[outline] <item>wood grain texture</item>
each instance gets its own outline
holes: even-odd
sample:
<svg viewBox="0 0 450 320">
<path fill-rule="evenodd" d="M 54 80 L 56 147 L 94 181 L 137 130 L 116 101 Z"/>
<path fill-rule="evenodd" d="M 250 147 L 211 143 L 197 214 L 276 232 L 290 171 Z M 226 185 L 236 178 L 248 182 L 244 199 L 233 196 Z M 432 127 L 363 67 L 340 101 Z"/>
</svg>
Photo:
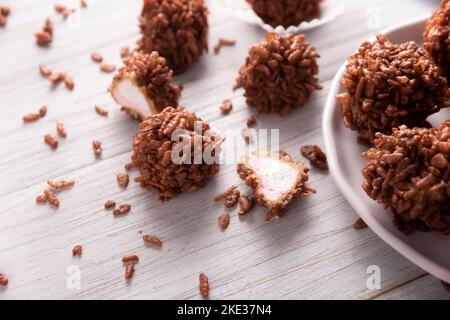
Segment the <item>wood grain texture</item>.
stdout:
<svg viewBox="0 0 450 320">
<path fill-rule="evenodd" d="M 0 299 L 199 299 L 198 274 L 203 271 L 210 277 L 211 299 L 323 299 L 384 299 L 449 298 L 440 283 L 399 255 L 368 229 L 358 232 L 352 228 L 356 215 L 338 191 L 329 175 L 312 169 L 310 182 L 319 192 L 315 195 L 294 202 L 284 218 L 268 223 L 264 222 L 264 210 L 260 208 L 241 218 L 232 210 L 230 227 L 222 232 L 216 223 L 224 208 L 212 199 L 232 184 L 237 184 L 244 193 L 250 193 L 236 174 L 234 165 L 224 165 L 216 178 L 210 180 L 207 188 L 193 194 L 184 194 L 164 204 L 132 182 L 125 191 L 117 185 L 115 176 L 130 159 L 132 138 L 138 125 L 121 112 L 107 92 L 112 75 L 101 73 L 98 65 L 91 61 L 90 54 L 95 51 L 101 53 L 107 62 L 120 64 L 119 50 L 124 45 L 132 46 L 139 36 L 137 19 L 142 1 L 91 0 L 81 14 L 80 29 L 74 29 L 53 12 L 53 1 L 34 0 L 6 1 L 0 3 L 10 5 L 13 10 L 6 29 L 0 29 L 0 146 L 0 170 L 2 177 L 0 188 L 0 271 L 10 278 L 10 286 L 0 291 Z M 307 33 L 309 40 L 320 51 L 320 79 L 324 89 L 313 96 L 308 106 L 282 119 L 277 116 L 258 116 L 258 128 L 280 128 L 281 147 L 300 161 L 299 147 L 304 144 L 323 144 L 321 130 L 321 113 L 332 78 L 347 56 L 378 30 L 367 28 L 370 10 L 381 10 L 379 29 L 432 11 L 438 1 L 405 0 L 391 1 L 384 0 L 370 1 L 348 0 L 346 13 L 331 23 Z M 208 54 L 188 72 L 175 79 L 184 84 L 181 103 L 209 122 L 214 129 L 243 128 L 252 111 L 246 107 L 241 91 L 233 92 L 234 79 L 250 45 L 261 40 L 265 32 L 236 19 L 214 1 L 208 1 L 210 9 L 210 49 L 219 37 L 237 39 L 236 47 L 224 47 L 219 55 Z M 34 199 L 43 189 L 48 178 L 77 180 L 75 187 L 58 195 L 62 205 L 57 210 L 35 204 Z M 53 90 L 38 72 L 38 63 L 44 63 L 54 70 L 68 72 L 75 79 L 75 90 L 71 93 L 61 86 Z M 32 34 L 40 29 L 47 15 L 55 20 L 55 39 L 50 49 L 37 48 Z M 69 134 L 55 152 L 42 142 L 44 134 L 55 132 L 56 121 L 63 121 Z M 107 199 L 130 203 L 133 209 L 129 215 L 116 218 L 102 207 Z M 137 254 L 140 258 L 133 280 L 126 284 L 121 259 L 125 254 Z M 382 290 L 368 290 L 366 269 L 370 264 L 381 267 Z M 81 290 L 67 289 L 67 267 L 77 264 L 81 270 Z M 48 104 L 48 116 L 35 123 L 23 125 L 20 117 L 38 109 L 41 104 Z M 143 244 L 139 230 L 159 236 L 164 244 L 159 250 Z M 226 118 L 220 114 L 219 106 L 226 97 L 233 99 L 234 109 Z M 92 139 L 102 140 L 104 152 L 101 160 L 94 157 L 91 147 Z M 82 258 L 72 258 L 71 249 L 76 244 L 84 245 Z M 110 111 L 108 118 L 98 116 L 93 109 L 97 103 Z M 70 5 L 79 1 L 59 1 Z"/>
</svg>

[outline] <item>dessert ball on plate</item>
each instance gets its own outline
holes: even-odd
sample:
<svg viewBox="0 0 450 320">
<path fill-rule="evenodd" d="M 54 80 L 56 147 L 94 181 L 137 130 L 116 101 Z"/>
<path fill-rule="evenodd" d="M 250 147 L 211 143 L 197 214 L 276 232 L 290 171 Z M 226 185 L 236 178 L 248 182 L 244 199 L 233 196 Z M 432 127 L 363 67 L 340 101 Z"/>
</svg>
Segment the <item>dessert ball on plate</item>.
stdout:
<svg viewBox="0 0 450 320">
<path fill-rule="evenodd" d="M 447 107 L 449 95 L 447 80 L 441 73 L 438 67 L 427 54 L 425 50 L 412 41 L 400 44 L 393 44 L 384 35 L 378 34 L 376 42 L 364 42 L 357 52 L 348 59 L 345 76 L 340 80 L 345 92 L 336 97 L 341 102 L 345 125 L 350 128 L 359 132 L 360 138 L 366 141 L 373 142 L 376 132 L 390 134 L 392 129 L 401 125 L 406 125 L 410 127 L 428 127 L 427 116 L 437 112 L 442 108 Z"/>
<path fill-rule="evenodd" d="M 168 107 L 160 113 L 152 115 L 140 124 L 140 128 L 134 139 L 132 161 L 141 174 L 134 181 L 140 182 L 142 187 L 150 191 L 158 194 L 161 201 L 169 200 L 179 193 L 196 191 L 205 185 L 207 178 L 214 176 L 219 170 L 218 158 L 222 140 L 217 134 L 211 131 L 209 125 L 204 122 L 193 113 L 189 112 L 181 107 L 176 108 Z"/>
<path fill-rule="evenodd" d="M 208 49 L 207 43 L 208 25 L 207 17 L 208 13 L 207 7 L 203 0 L 144 0 L 144 5 L 140 19 L 140 26 L 142 35 L 142 39 L 138 42 L 138 48 L 147 52 L 158 51 L 160 55 L 166 59 L 169 66 L 177 74 L 184 72 L 190 66 L 197 62 L 201 54 Z"/>
<path fill-rule="evenodd" d="M 247 104 L 251 107 L 255 107 L 261 113 L 277 113 L 282 116 L 286 115 L 293 109 L 303 106 L 309 99 L 312 93 L 316 90 L 321 89 L 317 77 L 319 69 L 317 62 L 319 55 L 313 46 L 305 41 L 305 35 L 290 35 L 280 36 L 275 33 L 268 33 L 265 39 L 260 43 L 253 46 L 250 50 L 244 65 L 241 66 L 235 88 L 244 88 Z"/>
<path fill-rule="evenodd" d="M 392 135 L 375 134 L 374 148 L 362 154 L 369 160 L 363 171 L 364 178 L 363 189 L 371 198 L 383 204 L 386 208 L 390 208 L 394 214 L 394 222 L 403 232 L 410 233 L 415 230 L 434 230 L 450 234 L 450 119 L 436 128 L 419 128 L 409 129 L 405 126 L 393 129 Z"/>
<path fill-rule="evenodd" d="M 449 81 L 450 77 L 450 4 L 448 0 L 443 0 L 440 6 L 433 14 L 429 21 L 427 22 L 424 34 L 424 46 L 438 66 L 441 67 L 442 71 Z"/>
<path fill-rule="evenodd" d="M 254 12 L 266 23 L 273 27 L 282 26 L 286 28 L 293 25 L 295 26 L 305 21 L 309 21 L 320 16 L 321 11 L 320 6 L 322 0 L 246 0 L 251 6 Z"/>
<path fill-rule="evenodd" d="M 154 51 L 149 54 L 139 51 L 132 54 L 128 59 L 124 60 L 125 66 L 120 69 L 113 79 L 111 87 L 111 93 L 116 102 L 122 106 L 123 110 L 127 111 L 134 117 L 142 120 L 155 113 L 162 111 L 165 107 L 172 106 L 178 106 L 178 101 L 181 90 L 181 86 L 172 84 L 172 72 L 166 64 L 166 60 Z"/>
<path fill-rule="evenodd" d="M 255 196 L 259 202 L 269 210 L 266 216 L 266 220 L 270 220 L 277 216 L 282 216 L 286 207 L 294 198 L 308 195 L 310 193 L 315 193 L 315 190 L 306 186 L 309 169 L 300 162 L 296 162 L 287 154 L 283 152 L 272 153 L 262 152 L 255 152 L 245 157 L 237 166 L 237 171 L 241 178 L 249 186 L 255 189 Z"/>
</svg>

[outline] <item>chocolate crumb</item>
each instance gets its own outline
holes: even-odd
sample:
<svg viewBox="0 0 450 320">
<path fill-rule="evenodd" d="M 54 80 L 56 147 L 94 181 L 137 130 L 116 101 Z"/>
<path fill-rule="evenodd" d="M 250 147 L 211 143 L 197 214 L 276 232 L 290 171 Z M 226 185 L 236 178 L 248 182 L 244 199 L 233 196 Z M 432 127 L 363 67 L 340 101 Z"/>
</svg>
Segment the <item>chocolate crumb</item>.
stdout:
<svg viewBox="0 0 450 320">
<path fill-rule="evenodd" d="M 257 121 L 255 117 L 256 116 L 252 116 L 248 118 L 247 121 L 247 127 L 251 127 L 255 125 L 256 125 Z"/>
<path fill-rule="evenodd" d="M 441 282 L 442 284 L 445 289 L 449 292 L 450 292 L 450 284 L 446 282 L 442 281 Z"/>
<path fill-rule="evenodd" d="M 111 64 L 102 63 L 100 66 L 100 70 L 103 72 L 108 73 L 114 72 L 116 70 L 116 66 Z"/>
<path fill-rule="evenodd" d="M 105 209 L 108 209 L 115 208 L 116 204 L 117 203 L 113 200 L 108 200 L 104 205 Z"/>
<path fill-rule="evenodd" d="M 92 62 L 93 61 L 97 63 L 101 63 L 103 60 L 103 56 L 98 53 L 94 52 L 91 55 Z"/>
<path fill-rule="evenodd" d="M 233 46 L 237 43 L 236 42 L 235 40 L 230 40 L 222 38 L 219 38 L 217 43 L 214 47 L 214 54 L 217 55 L 220 51 L 222 46 Z"/>
<path fill-rule="evenodd" d="M 320 147 L 316 145 L 309 145 L 301 147 L 301 152 L 304 157 L 308 159 L 311 164 L 312 165 L 322 170 L 328 170 L 327 157 Z"/>
<path fill-rule="evenodd" d="M 104 117 L 108 116 L 108 111 L 104 109 L 97 105 L 96 104 L 95 109 L 96 113 L 100 115 L 100 116 L 104 116 Z"/>
<path fill-rule="evenodd" d="M 224 100 L 220 108 L 221 112 L 226 115 L 230 113 L 233 107 L 232 102 L 230 99 L 225 99 L 227 100 Z"/>
<path fill-rule="evenodd" d="M 205 273 L 201 273 L 199 276 L 199 289 L 201 294 L 203 298 L 208 298 L 209 294 L 209 280 L 206 274 Z"/>
<path fill-rule="evenodd" d="M 162 243 L 160 239 L 152 235 L 148 235 L 148 234 L 143 236 L 143 240 L 147 243 L 160 247 L 162 246 Z"/>
<path fill-rule="evenodd" d="M 49 179 L 48 181 L 47 179 L 47 184 L 54 190 L 58 190 L 70 188 L 74 186 L 75 185 L 75 181 L 73 180 L 64 180 L 56 181 Z"/>
<path fill-rule="evenodd" d="M 49 75 L 47 79 L 48 79 L 51 84 L 55 86 L 62 82 L 64 80 L 65 76 L 65 74 L 63 73 L 53 73 Z"/>
<path fill-rule="evenodd" d="M 36 32 L 35 35 L 36 39 L 36 43 L 40 46 L 48 46 L 53 40 L 53 25 L 52 21 L 48 18 L 47 18 L 41 31 Z"/>
<path fill-rule="evenodd" d="M 51 35 L 47 32 L 44 31 L 40 31 L 35 33 L 36 41 L 39 46 L 45 46 L 49 45 L 52 41 L 53 39 Z"/>
<path fill-rule="evenodd" d="M 80 4 L 81 8 L 87 8 L 88 7 L 87 2 L 86 0 L 80 0 Z"/>
<path fill-rule="evenodd" d="M 9 281 L 7 277 L 2 273 L 0 273 L 0 286 L 6 287 L 7 286 Z"/>
<path fill-rule="evenodd" d="M 38 195 L 36 198 L 36 203 L 45 203 L 47 202 L 47 198 L 45 194 L 41 194 L 43 195 Z"/>
<path fill-rule="evenodd" d="M 10 7 L 6 6 L 0 6 L 0 14 L 6 17 L 10 15 L 11 10 Z"/>
<path fill-rule="evenodd" d="M 73 90 L 75 85 L 72 77 L 67 74 L 64 74 L 64 76 L 63 80 L 67 89 L 71 91 Z"/>
<path fill-rule="evenodd" d="M 125 46 L 120 49 L 120 55 L 122 58 L 126 58 L 130 56 L 130 50 L 128 46 Z"/>
<path fill-rule="evenodd" d="M 128 174 L 124 173 L 118 173 L 116 176 L 117 181 L 120 187 L 124 188 L 128 188 L 127 187 L 129 183 L 129 178 Z"/>
<path fill-rule="evenodd" d="M 125 170 L 129 171 L 135 168 L 135 166 L 133 162 L 129 162 L 128 164 L 127 162 L 124 166 Z"/>
<path fill-rule="evenodd" d="M 244 215 L 251 211 L 253 208 L 256 202 L 256 199 L 245 196 L 241 196 L 239 200 L 240 208 L 238 212 L 239 215 Z"/>
<path fill-rule="evenodd" d="M 234 207 L 238 202 L 240 197 L 240 192 L 235 185 L 230 186 L 225 192 L 219 195 L 214 198 L 214 201 L 218 202 L 223 200 L 224 202 L 224 206 L 228 208 Z"/>
<path fill-rule="evenodd" d="M 131 206 L 128 204 L 121 204 L 118 208 L 113 211 L 113 215 L 116 216 L 121 216 L 125 215 L 129 213 L 131 209 Z"/>
<path fill-rule="evenodd" d="M 23 122 L 26 123 L 34 122 L 40 119 L 41 117 L 42 116 L 38 113 L 31 113 L 22 117 Z"/>
<path fill-rule="evenodd" d="M 40 117 L 42 118 L 43 117 L 47 114 L 47 108 L 45 105 L 41 107 L 38 112 Z"/>
<path fill-rule="evenodd" d="M 136 255 L 127 255 L 123 257 L 122 260 L 123 263 L 129 263 L 127 262 L 135 263 L 139 262 L 139 257 Z"/>
<path fill-rule="evenodd" d="M 42 64 L 39 64 L 39 71 L 41 75 L 47 78 L 52 74 L 52 72 L 49 68 Z"/>
<path fill-rule="evenodd" d="M 125 273 L 125 278 L 126 280 L 130 280 L 133 276 L 135 268 L 134 269 L 134 264 L 129 264 L 126 266 Z"/>
<path fill-rule="evenodd" d="M 0 15 L 0 27 L 5 27 L 7 24 L 7 17 L 2 15 Z"/>
<path fill-rule="evenodd" d="M 55 150 L 58 146 L 58 140 L 53 136 L 49 134 L 46 134 L 44 137 L 45 144 L 46 142 L 51 148 Z"/>
<path fill-rule="evenodd" d="M 55 193 L 51 190 L 44 190 L 44 194 L 48 202 L 48 203 L 54 207 L 59 207 L 59 202 L 58 198 L 57 198 Z"/>
<path fill-rule="evenodd" d="M 61 122 L 57 122 L 56 126 L 56 130 L 59 136 L 65 138 L 67 137 L 67 133 L 65 129 L 64 124 Z"/>
<path fill-rule="evenodd" d="M 94 153 L 96 157 L 100 157 L 102 154 L 102 144 L 101 142 L 97 140 L 93 140 L 92 142 L 92 146 L 94 151 Z"/>
<path fill-rule="evenodd" d="M 218 223 L 221 229 L 226 229 L 229 225 L 230 221 L 230 217 L 229 213 L 226 212 L 219 215 L 218 219 Z"/>
<path fill-rule="evenodd" d="M 82 246 L 80 245 L 76 245 L 72 250 L 72 255 L 75 256 L 81 256 L 82 254 Z"/>
<path fill-rule="evenodd" d="M 251 133 L 248 128 L 243 128 L 241 131 L 242 136 L 247 144 L 250 143 L 252 137 Z"/>
<path fill-rule="evenodd" d="M 353 228 L 356 230 L 361 230 L 367 228 L 367 224 L 360 218 L 358 218 L 353 225 Z"/>
</svg>

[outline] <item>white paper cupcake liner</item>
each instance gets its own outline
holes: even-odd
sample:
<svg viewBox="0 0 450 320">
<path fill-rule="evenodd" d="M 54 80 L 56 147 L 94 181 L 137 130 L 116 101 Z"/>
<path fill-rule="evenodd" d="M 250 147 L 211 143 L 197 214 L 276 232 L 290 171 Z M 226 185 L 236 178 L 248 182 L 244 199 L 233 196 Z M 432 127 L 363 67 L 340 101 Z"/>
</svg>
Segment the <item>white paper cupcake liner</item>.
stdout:
<svg viewBox="0 0 450 320">
<path fill-rule="evenodd" d="M 268 32 L 275 32 L 281 35 L 288 33 L 296 34 L 300 32 L 312 29 L 325 24 L 333 20 L 343 12 L 346 4 L 346 0 L 323 0 L 321 6 L 321 17 L 305 22 L 303 22 L 296 26 L 290 26 L 286 28 L 282 26 L 278 26 L 275 28 L 263 22 L 261 18 L 255 14 L 250 5 L 244 0 L 219 0 L 220 3 L 236 17 L 250 24 L 259 26 Z"/>
</svg>

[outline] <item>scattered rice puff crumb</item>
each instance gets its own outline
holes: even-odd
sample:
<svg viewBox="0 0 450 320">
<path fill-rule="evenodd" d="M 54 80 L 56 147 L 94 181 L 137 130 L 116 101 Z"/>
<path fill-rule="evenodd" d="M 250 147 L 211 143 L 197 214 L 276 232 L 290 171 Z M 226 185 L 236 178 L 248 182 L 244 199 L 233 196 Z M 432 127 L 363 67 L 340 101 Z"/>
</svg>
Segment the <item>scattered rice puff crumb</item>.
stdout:
<svg viewBox="0 0 450 320">
<path fill-rule="evenodd" d="M 223 45 L 224 46 L 233 46 L 237 43 L 236 42 L 235 40 L 231 40 L 223 38 L 219 38 L 217 44 L 214 46 L 213 51 L 214 49 L 214 54 L 217 55 L 220 51 Z"/>
<path fill-rule="evenodd" d="M 131 210 L 131 206 L 128 204 L 121 204 L 118 208 L 113 210 L 113 215 L 116 216 L 122 216 L 128 214 Z"/>
<path fill-rule="evenodd" d="M 257 121 L 255 117 L 256 116 L 252 116 L 248 118 L 247 121 L 247 127 L 254 127 L 252 126 L 256 125 Z"/>
<path fill-rule="evenodd" d="M 47 183 L 52 189 L 57 190 L 65 189 L 73 187 L 75 185 L 75 181 L 73 180 L 65 180 L 55 181 L 50 179 L 46 181 L 48 182 Z"/>
<path fill-rule="evenodd" d="M 209 297 L 209 280 L 206 274 L 205 273 L 201 273 L 199 276 L 199 289 L 202 296 L 205 299 Z"/>
<path fill-rule="evenodd" d="M 362 230 L 366 228 L 367 228 L 367 224 L 360 218 L 359 218 L 354 222 L 353 227 L 356 230 Z"/>
<path fill-rule="evenodd" d="M 55 193 L 51 190 L 44 190 L 44 194 L 46 199 L 48 202 L 48 203 L 54 207 L 59 207 L 59 201 Z"/>
<path fill-rule="evenodd" d="M 131 53 L 129 47 L 127 46 L 125 46 L 120 49 L 120 56 L 123 58 L 127 58 L 129 57 Z"/>
<path fill-rule="evenodd" d="M 122 257 L 122 261 L 123 263 L 127 263 L 132 262 L 130 263 L 135 263 L 139 262 L 139 257 L 136 255 L 127 255 Z"/>
<path fill-rule="evenodd" d="M 94 107 L 97 114 L 104 117 L 108 116 L 108 111 L 105 109 L 97 105 Z"/>
<path fill-rule="evenodd" d="M 36 198 L 36 203 L 45 203 L 47 202 L 47 198 L 45 194 L 40 194 L 42 195 L 38 195 Z"/>
<path fill-rule="evenodd" d="M 251 211 L 256 203 L 256 199 L 252 197 L 251 198 L 246 196 L 241 196 L 239 200 L 240 208 L 238 212 L 239 215 L 244 215 Z"/>
<path fill-rule="evenodd" d="M 72 250 L 72 255 L 75 256 L 81 256 L 82 254 L 82 250 L 83 250 L 81 245 L 76 245 Z"/>
<path fill-rule="evenodd" d="M 100 54 L 96 52 L 92 52 L 90 58 L 91 56 L 91 60 L 97 63 L 101 63 L 103 60 L 103 56 Z"/>
<path fill-rule="evenodd" d="M 449 293 L 450 291 L 450 284 L 446 282 L 442 281 L 441 282 L 445 290 L 446 289 Z"/>
<path fill-rule="evenodd" d="M 276 152 L 272 153 L 262 152 L 254 152 L 243 159 L 237 166 L 237 171 L 241 178 L 249 186 L 255 189 L 255 197 L 262 205 L 269 209 L 268 218 L 283 215 L 286 207 L 294 198 L 306 196 L 317 191 L 306 186 L 309 169 L 300 162 L 295 162 L 286 152 Z"/>
<path fill-rule="evenodd" d="M 47 78 L 48 77 L 52 74 L 51 68 L 50 70 L 47 66 L 46 66 L 42 64 L 39 64 L 39 71 L 41 75 Z"/>
<path fill-rule="evenodd" d="M 162 245 L 162 241 L 158 238 L 157 237 L 152 235 L 147 234 L 143 236 L 143 239 L 146 243 L 151 244 L 155 246 L 161 247 Z"/>
<path fill-rule="evenodd" d="M 219 215 L 218 219 L 218 223 L 220 227 L 222 230 L 226 229 L 229 225 L 230 221 L 230 217 L 229 213 L 226 212 Z"/>
<path fill-rule="evenodd" d="M 125 278 L 126 280 L 130 280 L 133 277 L 135 269 L 134 264 L 128 264 L 125 269 Z"/>
<path fill-rule="evenodd" d="M 243 138 L 247 144 L 250 143 L 251 139 L 252 139 L 252 135 L 249 129 L 247 128 L 243 128 L 242 130 L 241 128 L 241 133 Z"/>
<path fill-rule="evenodd" d="M 327 156 L 326 155 L 319 146 L 315 145 L 309 145 L 301 147 L 301 153 L 304 157 L 308 159 L 311 164 L 312 165 L 320 169 L 325 171 L 328 170 Z"/>
<path fill-rule="evenodd" d="M 129 178 L 128 174 L 124 173 L 119 173 L 115 175 L 119 186 L 123 188 L 127 188 L 127 187 L 129 183 Z"/>
<path fill-rule="evenodd" d="M 72 77 L 67 74 L 64 74 L 64 76 L 63 80 L 65 85 L 68 90 L 72 91 L 74 89 L 75 85 L 75 84 Z"/>
<path fill-rule="evenodd" d="M 93 140 L 92 143 L 93 150 L 96 157 L 100 157 L 102 154 L 102 144 L 101 142 L 97 140 Z"/>
<path fill-rule="evenodd" d="M 0 286 L 6 287 L 8 285 L 9 281 L 7 277 L 2 273 L 0 273 Z"/>
<path fill-rule="evenodd" d="M 42 106 L 38 111 L 37 113 L 31 113 L 26 115 L 22 117 L 23 122 L 25 123 L 34 122 L 45 116 L 47 112 L 47 108 L 46 106 Z"/>
<path fill-rule="evenodd" d="M 39 31 L 35 33 L 36 42 L 38 46 L 47 46 L 52 43 L 53 39 L 53 24 L 50 18 L 46 18 L 43 28 Z"/>
<path fill-rule="evenodd" d="M 231 112 L 233 107 L 232 102 L 230 99 L 225 99 L 220 107 L 221 112 L 226 115 L 230 113 Z"/>
<path fill-rule="evenodd" d="M 57 122 L 56 126 L 56 130 L 59 136 L 65 138 L 67 137 L 67 133 L 65 129 L 64 124 L 61 122 Z"/>
<path fill-rule="evenodd" d="M 105 209 L 108 209 L 115 208 L 116 204 L 117 203 L 113 200 L 108 200 L 104 205 Z"/>
<path fill-rule="evenodd" d="M 128 162 L 130 163 L 126 163 L 124 166 L 125 170 L 128 171 L 129 171 L 135 168 L 135 166 L 133 162 Z"/>
<path fill-rule="evenodd" d="M 240 197 L 240 192 L 235 185 L 230 186 L 225 192 L 215 197 L 214 199 L 216 202 L 224 200 L 224 206 L 228 208 L 234 207 L 238 202 Z"/>
<path fill-rule="evenodd" d="M 44 140 L 46 144 L 48 144 L 54 151 L 58 146 L 58 141 L 55 137 L 50 134 L 46 134 L 44 137 Z"/>
<path fill-rule="evenodd" d="M 100 70 L 103 72 L 107 73 L 111 73 L 115 71 L 116 70 L 116 66 L 112 64 L 102 63 L 100 66 Z"/>
</svg>

